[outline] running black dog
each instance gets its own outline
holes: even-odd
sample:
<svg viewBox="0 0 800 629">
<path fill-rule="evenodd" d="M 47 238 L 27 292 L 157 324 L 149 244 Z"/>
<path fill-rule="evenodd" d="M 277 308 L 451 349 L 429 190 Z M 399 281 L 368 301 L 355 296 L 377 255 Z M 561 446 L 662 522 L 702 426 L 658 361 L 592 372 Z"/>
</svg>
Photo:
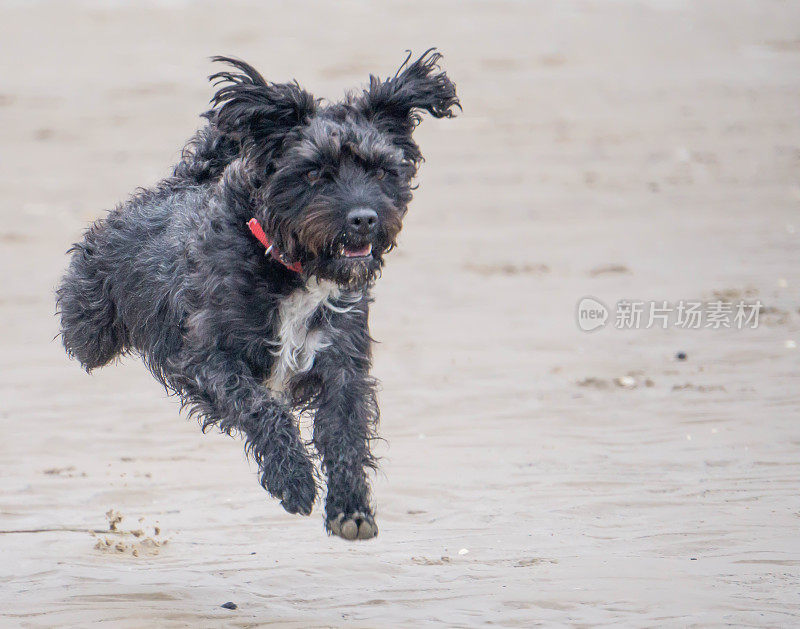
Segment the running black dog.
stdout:
<svg viewBox="0 0 800 629">
<path fill-rule="evenodd" d="M 214 425 L 226 433 L 240 432 L 246 439 L 246 449 L 260 467 L 260 484 L 291 513 L 310 514 L 317 495 L 315 466 L 301 437 L 294 413 L 314 412 L 313 444 L 327 478 L 326 529 L 346 539 L 368 539 L 377 535 L 366 472 L 377 464 L 369 449 L 377 427 L 376 381 L 370 376 L 371 344 L 368 328 L 370 289 L 382 267 L 384 255 L 393 248 L 411 197 L 412 180 L 423 157 L 411 134 L 425 111 L 437 118 L 452 117 L 459 104 L 454 85 L 438 67 L 440 54 L 431 49 L 414 62 L 409 56 L 394 76 L 383 81 L 371 75 L 369 86 L 338 103 L 324 104 L 295 83 L 268 83 L 252 66 L 232 58 L 214 57 L 235 69 L 211 76 L 220 82 L 204 127 L 191 139 L 171 177 L 137 194 L 88 229 L 82 241 L 72 246 L 70 266 L 57 293 L 64 347 L 89 371 L 131 351 L 140 355 L 154 376 L 200 418 L 204 429 Z"/>
</svg>

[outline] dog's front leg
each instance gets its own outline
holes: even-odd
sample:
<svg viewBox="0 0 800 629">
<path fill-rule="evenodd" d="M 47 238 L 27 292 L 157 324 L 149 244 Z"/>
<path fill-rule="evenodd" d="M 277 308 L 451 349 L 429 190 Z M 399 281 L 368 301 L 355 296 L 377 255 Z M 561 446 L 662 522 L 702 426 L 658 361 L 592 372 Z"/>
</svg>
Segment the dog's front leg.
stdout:
<svg viewBox="0 0 800 629">
<path fill-rule="evenodd" d="M 283 404 L 274 399 L 264 385 L 254 376 L 245 362 L 223 352 L 184 355 L 168 376 L 169 381 L 178 389 L 185 405 L 191 407 L 193 413 L 200 415 L 203 421 L 203 429 L 215 425 L 228 434 L 238 430 L 246 438 L 246 450 L 260 467 L 260 484 L 272 495 L 280 500 L 283 507 L 290 513 L 310 514 L 316 497 L 316 486 L 313 464 L 302 441 L 297 423 L 290 410 Z"/>
<path fill-rule="evenodd" d="M 313 370 L 320 384 L 313 434 L 314 443 L 321 456 L 322 467 L 327 476 L 326 528 L 329 532 L 347 539 L 369 539 L 377 535 L 378 531 L 370 504 L 370 489 L 367 477 L 367 470 L 376 468 L 376 462 L 370 451 L 370 442 L 375 436 L 379 413 L 376 398 L 376 381 L 369 375 L 370 361 L 370 340 L 366 324 L 366 313 L 361 310 L 336 317 L 342 329 L 334 333 L 331 344 L 317 356 Z"/>
</svg>

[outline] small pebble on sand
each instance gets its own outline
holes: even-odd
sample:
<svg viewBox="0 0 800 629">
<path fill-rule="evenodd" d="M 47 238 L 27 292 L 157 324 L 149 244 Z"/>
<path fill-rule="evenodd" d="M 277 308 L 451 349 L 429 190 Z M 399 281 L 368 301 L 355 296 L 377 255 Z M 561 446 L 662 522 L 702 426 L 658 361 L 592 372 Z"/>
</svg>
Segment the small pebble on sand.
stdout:
<svg viewBox="0 0 800 629">
<path fill-rule="evenodd" d="M 625 388 L 635 388 L 637 383 L 635 379 L 631 376 L 623 376 L 614 379 L 615 384 L 620 387 Z"/>
<path fill-rule="evenodd" d="M 463 548 L 458 551 L 459 556 L 460 555 L 465 555 L 469 553 L 469 550 L 465 548 Z"/>
<path fill-rule="evenodd" d="M 229 601 L 221 605 L 221 607 L 227 609 L 232 610 L 236 610 L 239 606 L 233 602 Z"/>
<path fill-rule="evenodd" d="M 680 351 L 676 353 L 675 358 L 679 361 L 683 361 L 687 359 L 687 355 L 684 351 Z"/>
</svg>

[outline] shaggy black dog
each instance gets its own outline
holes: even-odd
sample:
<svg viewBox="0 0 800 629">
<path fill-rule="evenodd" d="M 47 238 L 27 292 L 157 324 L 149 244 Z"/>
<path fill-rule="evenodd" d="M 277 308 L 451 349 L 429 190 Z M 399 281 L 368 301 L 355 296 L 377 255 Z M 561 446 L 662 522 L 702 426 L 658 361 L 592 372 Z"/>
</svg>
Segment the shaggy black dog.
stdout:
<svg viewBox="0 0 800 629">
<path fill-rule="evenodd" d="M 413 62 L 409 56 L 394 76 L 383 81 L 371 75 L 368 88 L 348 95 L 342 102 L 325 104 L 294 83 L 269 83 L 249 64 L 230 58 L 214 58 L 235 68 L 212 76 L 219 87 L 205 116 L 209 123 L 190 141 L 172 175 L 151 189 L 142 190 L 88 229 L 82 241 L 72 246 L 70 266 L 58 291 L 62 339 L 67 352 L 91 371 L 130 351 L 139 354 L 155 377 L 201 418 L 204 429 L 214 425 L 226 433 L 242 433 L 247 451 L 259 465 L 261 485 L 291 513 L 310 514 L 317 495 L 316 471 L 294 414 L 313 412 L 313 444 L 327 478 L 326 529 L 346 539 L 368 539 L 377 535 L 366 472 L 377 464 L 369 449 L 377 426 L 376 381 L 370 376 L 371 340 L 368 329 L 370 289 L 395 241 L 412 195 L 412 180 L 423 157 L 411 136 L 423 110 L 437 118 L 452 117 L 459 104 L 454 85 L 438 67 L 440 55 L 432 49 Z"/>
</svg>

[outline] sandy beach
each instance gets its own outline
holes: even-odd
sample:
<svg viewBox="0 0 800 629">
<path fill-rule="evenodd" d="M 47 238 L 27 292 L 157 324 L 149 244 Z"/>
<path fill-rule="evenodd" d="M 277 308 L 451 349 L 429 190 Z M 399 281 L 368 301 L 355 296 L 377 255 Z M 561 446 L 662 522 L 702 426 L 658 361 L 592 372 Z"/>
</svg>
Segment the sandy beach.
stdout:
<svg viewBox="0 0 800 629">
<path fill-rule="evenodd" d="M 119 627 L 716 626 L 797 627 L 800 616 L 800 5 L 789 2 L 702 1 L 414 2 L 191 3 L 0 3 L 0 259 L 3 273 L 0 308 L 0 627 L 114 626 Z M 228 54 L 245 58 L 276 82 L 295 78 L 317 95 L 334 99 L 376 74 L 392 75 L 409 50 L 439 46 L 465 110 L 456 120 L 425 120 L 416 135 L 426 157 L 397 251 L 390 254 L 371 315 L 376 375 L 382 381 L 381 470 L 373 481 L 380 537 L 356 544 L 325 536 L 319 504 L 310 518 L 289 515 L 261 489 L 237 439 L 199 432 L 133 356 L 89 376 L 63 354 L 52 295 L 67 262 L 65 251 L 85 227 L 137 188 L 166 176 L 211 96 L 209 55 Z M 761 302 L 758 328 L 616 328 L 614 306 L 619 300 Z M 606 326 L 587 334 L 576 325 L 576 304 L 589 295 L 612 309 Z"/>
</svg>

